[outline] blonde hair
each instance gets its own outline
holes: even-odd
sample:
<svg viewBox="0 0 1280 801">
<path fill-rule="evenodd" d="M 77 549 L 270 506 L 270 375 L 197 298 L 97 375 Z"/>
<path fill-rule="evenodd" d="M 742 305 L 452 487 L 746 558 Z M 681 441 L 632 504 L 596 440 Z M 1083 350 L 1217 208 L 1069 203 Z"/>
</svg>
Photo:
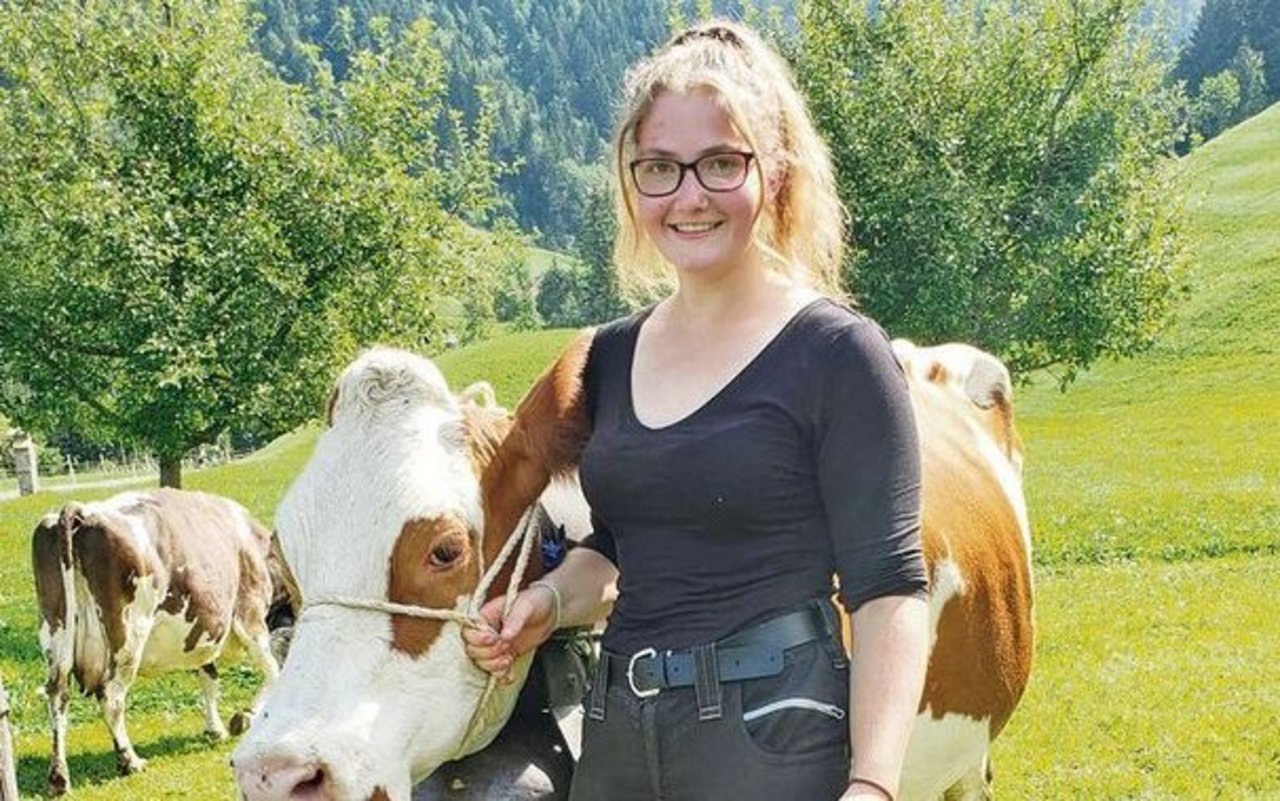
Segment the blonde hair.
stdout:
<svg viewBox="0 0 1280 801">
<path fill-rule="evenodd" d="M 624 82 L 624 108 L 613 142 L 619 228 L 613 255 L 621 286 L 631 296 L 649 297 L 671 286 L 674 272 L 639 225 L 636 216 L 636 191 L 629 175 L 629 163 L 636 149 L 636 133 L 659 93 L 669 91 L 684 94 L 698 89 L 710 91 L 757 156 L 754 163 L 766 200 L 756 222 L 753 238 L 768 266 L 807 286 L 843 299 L 840 273 L 844 246 L 845 214 L 837 193 L 831 156 L 816 130 L 789 69 L 779 54 L 751 29 L 725 20 L 710 20 L 677 34 L 653 55 L 632 67 Z M 764 169 L 778 172 L 771 203 Z"/>
</svg>

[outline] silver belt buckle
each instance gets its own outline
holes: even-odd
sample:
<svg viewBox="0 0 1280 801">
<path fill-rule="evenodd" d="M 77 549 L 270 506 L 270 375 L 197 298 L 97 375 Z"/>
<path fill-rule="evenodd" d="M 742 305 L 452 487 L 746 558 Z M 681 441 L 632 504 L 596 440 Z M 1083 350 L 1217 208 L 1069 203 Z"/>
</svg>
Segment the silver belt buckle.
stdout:
<svg viewBox="0 0 1280 801">
<path fill-rule="evenodd" d="M 660 687 L 656 687 L 646 690 L 642 690 L 637 687 L 635 680 L 635 668 L 636 664 L 640 659 L 649 658 L 656 658 L 657 654 L 656 649 L 652 647 L 649 647 L 636 652 L 632 655 L 628 663 L 626 674 L 630 690 L 639 698 L 645 698 L 657 695 L 660 691 Z"/>
</svg>

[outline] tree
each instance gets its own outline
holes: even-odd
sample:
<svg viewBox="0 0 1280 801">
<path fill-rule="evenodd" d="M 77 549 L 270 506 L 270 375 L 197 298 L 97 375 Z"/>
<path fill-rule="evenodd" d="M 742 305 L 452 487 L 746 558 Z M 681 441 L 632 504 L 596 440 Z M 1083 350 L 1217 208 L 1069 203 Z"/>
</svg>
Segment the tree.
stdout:
<svg viewBox="0 0 1280 801">
<path fill-rule="evenodd" d="M 1180 94 L 1167 86 L 1150 37 L 1131 23 L 1138 4 L 1129 0 L 1050 0 L 1031 6 L 1015 1 L 947 0 L 880 4 L 877 11 L 852 11 L 843 0 L 813 0 L 802 15 L 801 39 L 794 51 L 799 78 L 837 164 L 842 198 L 852 216 L 846 279 L 863 306 L 896 334 L 926 341 L 967 340 L 999 353 L 1017 373 L 1056 366 L 1064 383 L 1102 356 L 1130 355 L 1150 345 L 1164 322 L 1177 285 L 1179 205 L 1169 170 Z"/>
<path fill-rule="evenodd" d="M 35 430 L 73 430 L 100 441 L 147 447 L 159 456 L 162 484 L 179 486 L 182 454 L 228 430 L 271 435 L 289 429 L 320 410 L 329 379 L 359 346 L 375 340 L 430 348 L 443 340 L 432 300 L 490 279 L 473 270 L 458 218 L 484 209 L 498 168 L 488 162 L 484 116 L 474 137 L 444 107 L 445 72 L 425 22 L 395 37 L 382 25 L 371 48 L 353 54 L 346 82 L 318 66 L 316 88 L 305 91 L 280 81 L 251 45 L 244 4 L 227 0 L 121 0 L 110 4 L 0 5 L 0 387 L 7 388 L 0 405 L 16 424 Z M 456 132 L 450 148 L 438 141 L 442 121 Z"/>
<path fill-rule="evenodd" d="M 1174 77 L 1186 82 L 1189 91 L 1194 97 L 1199 94 L 1202 82 L 1209 77 L 1221 74 L 1224 69 L 1232 68 L 1243 90 L 1246 79 L 1236 63 L 1242 46 L 1247 46 L 1261 57 L 1261 68 L 1265 85 L 1265 104 L 1280 99 L 1280 0 L 1206 0 L 1198 18 L 1191 40 L 1180 55 Z"/>
<path fill-rule="evenodd" d="M 1204 139 L 1212 138 L 1230 125 L 1236 118 L 1240 107 L 1241 93 L 1239 81 L 1232 70 L 1225 69 L 1216 75 L 1208 77 L 1201 82 L 1200 90 L 1190 107 L 1190 126 L 1196 134 Z"/>
<path fill-rule="evenodd" d="M 622 296 L 613 262 L 613 252 L 617 229 L 614 200 L 607 184 L 598 179 L 589 192 L 583 209 L 576 242 L 577 256 L 584 269 L 580 281 L 575 285 L 576 305 L 582 325 L 603 323 L 625 314 L 630 309 Z"/>
</svg>

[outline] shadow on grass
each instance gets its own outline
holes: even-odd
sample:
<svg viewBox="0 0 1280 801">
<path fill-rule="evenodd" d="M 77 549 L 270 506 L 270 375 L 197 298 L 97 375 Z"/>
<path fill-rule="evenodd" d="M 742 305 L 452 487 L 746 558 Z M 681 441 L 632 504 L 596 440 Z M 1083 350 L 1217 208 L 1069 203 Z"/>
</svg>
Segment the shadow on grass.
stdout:
<svg viewBox="0 0 1280 801">
<path fill-rule="evenodd" d="M 72 796 L 76 787 L 82 787 L 99 785 L 119 778 L 114 751 L 108 750 L 104 752 L 69 754 L 68 759 Z M 135 749 L 142 758 L 148 761 L 206 751 L 216 746 L 202 733 L 187 735 L 169 735 L 156 739 L 135 743 Z M 46 798 L 49 755 L 47 751 L 41 754 L 21 756 L 16 767 L 20 796 L 25 799 L 36 798 Z"/>
</svg>

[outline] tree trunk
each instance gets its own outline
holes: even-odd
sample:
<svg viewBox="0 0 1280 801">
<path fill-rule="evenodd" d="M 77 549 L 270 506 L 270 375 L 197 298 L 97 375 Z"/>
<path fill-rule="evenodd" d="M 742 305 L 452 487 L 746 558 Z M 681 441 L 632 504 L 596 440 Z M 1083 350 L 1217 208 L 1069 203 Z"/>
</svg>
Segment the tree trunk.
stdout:
<svg viewBox="0 0 1280 801">
<path fill-rule="evenodd" d="M 181 489 L 181 472 L 182 468 L 181 457 L 163 456 L 160 456 L 160 485 L 163 487 L 169 487 L 177 489 Z"/>
<path fill-rule="evenodd" d="M 0 801 L 18 801 L 18 796 L 12 738 L 9 723 L 9 703 L 2 679 L 0 679 Z"/>
</svg>

